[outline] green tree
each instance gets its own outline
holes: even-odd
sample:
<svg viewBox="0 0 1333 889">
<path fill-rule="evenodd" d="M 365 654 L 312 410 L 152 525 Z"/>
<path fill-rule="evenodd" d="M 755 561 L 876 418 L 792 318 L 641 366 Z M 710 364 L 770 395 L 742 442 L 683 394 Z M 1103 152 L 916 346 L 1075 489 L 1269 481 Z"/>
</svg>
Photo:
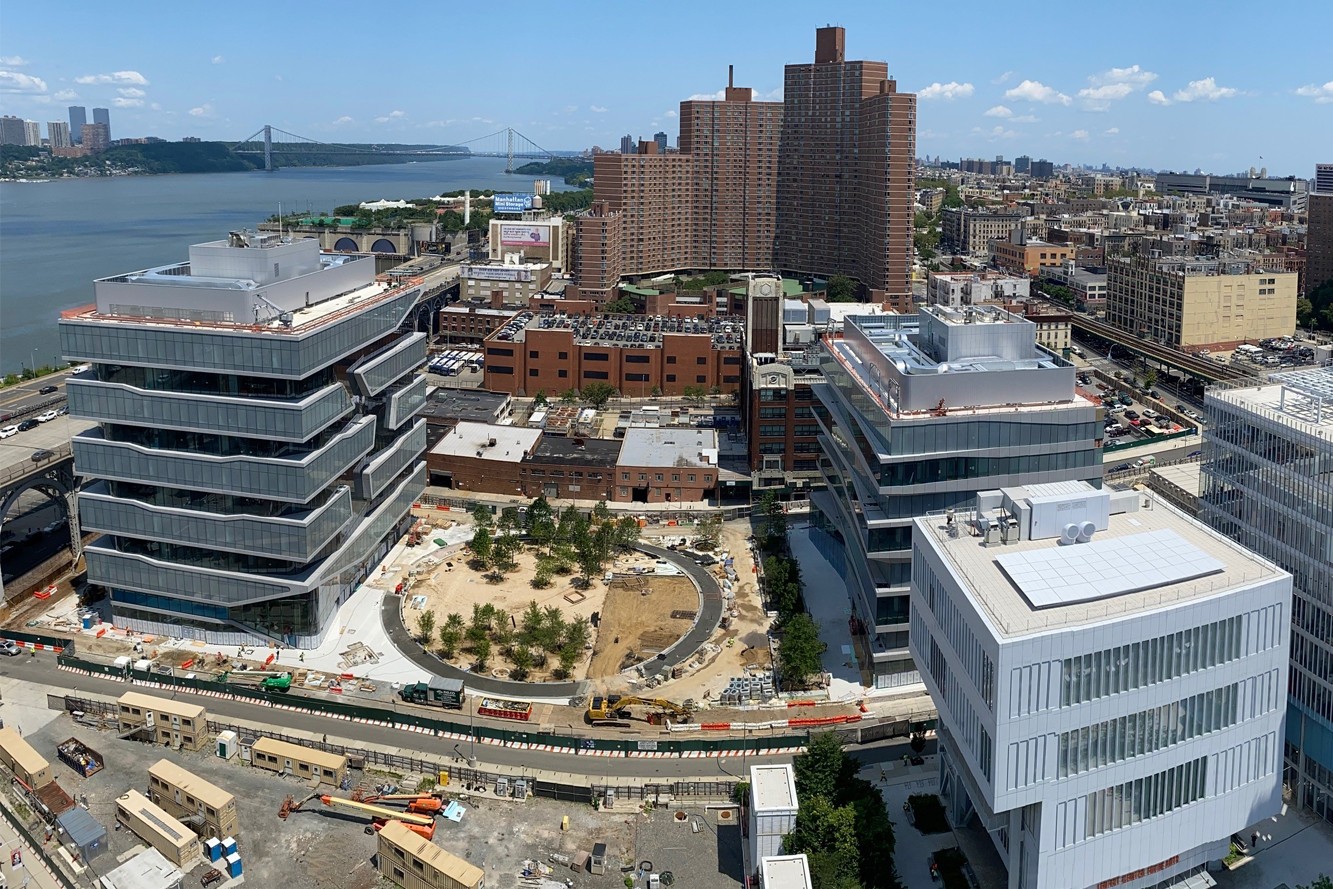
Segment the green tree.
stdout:
<svg viewBox="0 0 1333 889">
<path fill-rule="evenodd" d="M 1149 389 L 1154 388 L 1158 379 L 1157 371 L 1150 369 L 1144 374 L 1144 386 Z"/>
<path fill-rule="evenodd" d="M 856 283 L 846 275 L 836 274 L 828 279 L 827 290 L 827 301 L 840 303 L 857 301 L 856 292 Z"/>
<path fill-rule="evenodd" d="M 471 553 L 471 560 L 475 570 L 485 570 L 490 566 L 494 549 L 494 539 L 489 529 L 478 525 L 468 546 Z"/>
<path fill-rule="evenodd" d="M 546 563 L 542 563 L 535 571 L 530 581 L 530 586 L 534 589 L 542 590 L 551 587 L 553 583 L 552 572 Z"/>
<path fill-rule="evenodd" d="M 789 689 L 805 687 L 811 677 L 821 671 L 821 657 L 828 646 L 820 640 L 817 626 L 809 615 L 803 612 L 794 615 L 783 625 L 779 651 L 779 663 L 784 686 Z"/>
<path fill-rule="evenodd" d="M 521 619 L 519 638 L 524 645 L 532 646 L 537 644 L 541 634 L 544 617 L 541 606 L 533 599 L 526 609 Z"/>
<path fill-rule="evenodd" d="M 591 637 L 591 628 L 588 618 L 580 616 L 567 624 L 564 636 L 564 647 L 573 649 L 577 652 L 581 652 L 587 645 Z"/>
<path fill-rule="evenodd" d="M 442 655 L 447 659 L 453 658 L 462 639 L 465 625 L 462 615 L 455 612 L 448 615 L 444 623 L 438 631 Z"/>
<path fill-rule="evenodd" d="M 473 646 L 474 665 L 476 671 L 480 672 L 486 669 L 492 650 L 492 644 L 489 638 L 483 637 L 475 642 Z"/>
<path fill-rule="evenodd" d="M 622 294 L 619 297 L 605 305 L 602 311 L 606 313 L 619 314 L 632 314 L 636 312 L 636 307 L 632 299 L 628 295 Z"/>
<path fill-rule="evenodd" d="M 517 507 L 509 506 L 502 509 L 496 524 L 496 529 L 498 533 L 508 534 L 521 530 L 524 524 Z"/>
<path fill-rule="evenodd" d="M 579 394 L 578 390 L 574 388 L 571 388 L 561 393 L 559 399 L 562 404 L 573 404 L 577 402 L 579 398 Z"/>
<path fill-rule="evenodd" d="M 519 645 L 512 651 L 511 660 L 513 667 L 511 678 L 520 681 L 526 679 L 533 665 L 533 658 L 532 653 L 525 645 Z"/>
<path fill-rule="evenodd" d="M 563 643 L 566 633 L 566 622 L 560 609 L 555 606 L 549 606 L 544 609 L 542 623 L 538 638 L 538 643 L 543 652 L 548 654 L 557 652 Z"/>
<path fill-rule="evenodd" d="M 638 520 L 631 516 L 624 516 L 615 521 L 615 545 L 621 549 L 630 550 L 640 540 L 641 530 Z"/>
<path fill-rule="evenodd" d="M 534 408 L 539 408 L 548 404 L 548 399 L 544 390 L 540 390 L 534 398 L 533 404 Z"/>
<path fill-rule="evenodd" d="M 700 518 L 695 531 L 695 547 L 704 551 L 712 551 L 717 549 L 720 544 L 722 525 L 722 518 L 720 513 L 711 513 Z"/>
<path fill-rule="evenodd" d="M 834 731 L 818 733 L 812 737 L 805 751 L 793 760 L 793 769 L 798 795 L 802 800 L 818 796 L 836 799 L 841 786 L 854 777 L 857 770 L 854 762 L 845 754 L 842 741 Z"/>
<path fill-rule="evenodd" d="M 495 539 L 492 547 L 490 563 L 492 568 L 502 575 L 516 568 L 516 555 L 521 545 L 519 538 L 513 535 L 505 535 Z"/>
<path fill-rule="evenodd" d="M 855 809 L 851 805 L 835 806 L 830 797 L 816 796 L 810 799 L 802 798 L 794 829 L 784 840 L 783 846 L 785 854 L 806 854 L 810 864 L 812 884 L 822 887 L 831 886 L 849 889 L 859 886 L 859 870 L 858 841 Z"/>
<path fill-rule="evenodd" d="M 610 399 L 618 394 L 618 390 L 607 382 L 595 381 L 585 385 L 581 392 L 581 399 L 591 406 L 599 409 L 605 406 Z"/>
<path fill-rule="evenodd" d="M 470 508 L 469 513 L 475 526 L 479 528 L 488 528 L 492 527 L 494 514 L 492 508 L 484 504 L 477 503 Z"/>
<path fill-rule="evenodd" d="M 577 662 L 580 655 L 580 652 L 571 646 L 564 646 L 559 653 L 559 673 L 561 678 L 568 678 L 572 672 L 574 666 Z"/>
<path fill-rule="evenodd" d="M 1316 880 L 1309 884 L 1303 885 L 1299 885 L 1296 889 L 1333 889 L 1333 879 L 1322 873 Z"/>
<path fill-rule="evenodd" d="M 433 610 L 427 609 L 420 614 L 417 620 L 418 634 L 419 638 L 427 644 L 434 638 L 435 624 L 435 614 Z"/>
<path fill-rule="evenodd" d="M 761 512 L 764 517 L 764 523 L 762 527 L 761 542 L 765 549 L 771 550 L 785 547 L 788 526 L 787 517 L 784 505 L 775 491 L 767 491 L 761 501 Z"/>
<path fill-rule="evenodd" d="M 702 404 L 706 399 L 707 393 L 704 387 L 696 385 L 686 385 L 683 390 L 683 395 L 686 400 L 693 404 Z"/>
</svg>

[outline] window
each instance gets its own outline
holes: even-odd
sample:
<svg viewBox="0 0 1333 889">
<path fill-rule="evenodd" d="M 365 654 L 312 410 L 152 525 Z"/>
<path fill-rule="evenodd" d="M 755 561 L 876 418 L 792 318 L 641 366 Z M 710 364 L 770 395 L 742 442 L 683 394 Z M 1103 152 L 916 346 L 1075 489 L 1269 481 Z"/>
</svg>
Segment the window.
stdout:
<svg viewBox="0 0 1333 889">
<path fill-rule="evenodd" d="M 739 383 L 739 375 L 723 375 L 723 383 Z"/>
<path fill-rule="evenodd" d="M 558 373 L 558 378 L 568 378 L 568 370 L 564 369 L 559 369 L 557 373 Z"/>
<path fill-rule="evenodd" d="M 707 358 L 704 356 L 698 356 L 696 359 L 696 365 L 707 365 Z"/>
<path fill-rule="evenodd" d="M 665 377 L 666 382 L 673 383 L 677 380 L 676 374 L 667 374 Z"/>
<path fill-rule="evenodd" d="M 740 356 L 724 356 L 722 364 L 727 365 L 740 365 Z"/>
<path fill-rule="evenodd" d="M 625 379 L 630 382 L 647 382 L 649 379 L 649 375 L 645 373 L 625 373 Z"/>
<path fill-rule="evenodd" d="M 607 380 L 610 374 L 606 371 L 600 371 L 586 370 L 583 374 L 583 379 L 603 380 Z"/>
<path fill-rule="evenodd" d="M 528 357 L 531 359 L 539 359 L 539 350 L 529 350 Z"/>
<path fill-rule="evenodd" d="M 530 368 L 528 372 L 529 377 L 538 377 L 539 373 L 538 369 L 534 368 Z"/>
<path fill-rule="evenodd" d="M 512 357 L 514 354 L 513 348 L 487 347 L 487 354 L 493 356 L 497 356 Z"/>
<path fill-rule="evenodd" d="M 605 362 L 609 360 L 609 353 L 585 352 L 583 357 L 585 361 L 590 361 Z"/>
<path fill-rule="evenodd" d="M 663 481 L 664 477 L 662 473 L 656 473 L 655 476 L 656 481 L 661 482 Z"/>
<path fill-rule="evenodd" d="M 705 383 L 707 379 L 706 375 L 696 375 L 696 382 L 701 384 Z"/>
<path fill-rule="evenodd" d="M 668 355 L 666 359 L 666 364 L 677 364 L 677 356 L 673 355 Z"/>
<path fill-rule="evenodd" d="M 649 363 L 649 356 L 640 354 L 632 354 L 624 356 L 624 361 L 627 363 Z"/>
<path fill-rule="evenodd" d="M 507 366 L 488 364 L 487 366 L 487 370 L 494 373 L 504 375 L 514 375 L 514 368 Z"/>
<path fill-rule="evenodd" d="M 569 354 L 567 351 L 558 351 L 558 360 L 568 360 Z"/>
</svg>

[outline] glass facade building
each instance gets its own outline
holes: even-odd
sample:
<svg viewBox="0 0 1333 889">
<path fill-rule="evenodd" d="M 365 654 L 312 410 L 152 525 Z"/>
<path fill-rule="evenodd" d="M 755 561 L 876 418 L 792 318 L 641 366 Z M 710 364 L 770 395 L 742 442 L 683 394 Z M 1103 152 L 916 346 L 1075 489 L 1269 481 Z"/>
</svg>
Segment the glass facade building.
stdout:
<svg viewBox="0 0 1333 889">
<path fill-rule="evenodd" d="M 913 518 L 971 505 L 978 491 L 1033 482 L 1085 480 L 1099 485 L 1102 476 L 1100 408 L 1075 392 L 1075 367 L 1036 343 L 1036 325 L 1024 318 L 990 307 L 959 309 L 932 305 L 915 314 L 847 317 L 841 337 L 825 341 L 822 362 L 824 381 L 814 385 L 826 490 L 811 493 L 816 545 L 844 577 L 857 626 L 858 657 L 880 688 L 920 683 L 920 675 L 908 651 L 909 595 Z"/>
<path fill-rule="evenodd" d="M 1274 374 L 1270 382 L 1259 386 L 1215 387 L 1206 394 L 1207 425 L 1203 447 L 1200 519 L 1292 573 L 1294 592 L 1284 777 L 1296 801 L 1333 822 L 1333 367 Z"/>
<path fill-rule="evenodd" d="M 108 590 L 115 623 L 147 632 L 233 645 L 260 638 L 296 647 L 317 647 L 337 611 L 410 522 L 410 507 L 425 486 L 425 421 L 416 417 L 424 403 L 425 335 L 401 329 L 420 293 L 415 282 L 393 285 L 376 280 L 372 257 L 320 254 L 317 241 L 236 232 L 228 240 L 193 246 L 188 262 L 98 280 L 94 305 L 63 313 L 60 330 L 65 358 L 92 365 L 66 385 L 71 414 L 100 424 L 73 439 L 76 472 L 87 480 L 78 500 L 83 527 L 102 535 L 86 548 L 89 582 Z"/>
</svg>

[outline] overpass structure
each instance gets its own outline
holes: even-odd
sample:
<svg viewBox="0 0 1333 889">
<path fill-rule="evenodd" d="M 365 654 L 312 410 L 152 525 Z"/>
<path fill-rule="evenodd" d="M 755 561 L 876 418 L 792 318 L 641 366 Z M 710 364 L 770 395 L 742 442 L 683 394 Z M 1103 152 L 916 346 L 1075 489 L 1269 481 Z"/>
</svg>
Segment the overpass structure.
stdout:
<svg viewBox="0 0 1333 889">
<path fill-rule="evenodd" d="M 1074 329 L 1098 337 L 1163 366 L 1208 382 L 1227 382 L 1247 379 L 1253 377 L 1246 369 L 1232 364 L 1216 361 L 1206 356 L 1194 355 L 1169 346 L 1145 340 L 1119 328 L 1076 313 L 1071 313 L 1071 324 Z"/>
</svg>

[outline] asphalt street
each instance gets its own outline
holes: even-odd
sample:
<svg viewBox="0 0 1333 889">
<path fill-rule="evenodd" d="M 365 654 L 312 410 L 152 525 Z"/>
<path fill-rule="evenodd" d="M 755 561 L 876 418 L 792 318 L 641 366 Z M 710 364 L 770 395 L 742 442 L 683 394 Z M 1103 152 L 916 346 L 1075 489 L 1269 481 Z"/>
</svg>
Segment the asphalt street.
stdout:
<svg viewBox="0 0 1333 889">
<path fill-rule="evenodd" d="M 793 758 L 789 755 L 736 754 L 717 759 L 653 759 L 581 756 L 478 744 L 475 751 L 481 768 L 496 766 L 581 774 L 597 777 L 638 778 L 649 780 L 718 778 L 735 773 L 750 762 L 787 763 Z M 460 742 L 376 725 L 348 722 L 300 712 L 275 710 L 258 704 L 200 696 L 181 691 L 175 697 L 204 705 L 214 719 L 250 721 L 313 734 L 326 734 L 342 742 L 362 742 L 393 747 L 442 758 L 454 758 L 470 754 L 468 741 Z M 128 684 L 57 669 L 53 653 L 43 652 L 34 657 L 22 656 L 0 660 L 0 675 L 47 687 L 54 693 L 68 693 L 76 696 L 79 691 L 118 697 L 133 687 Z M 906 740 L 868 744 L 848 751 L 865 765 L 899 760 L 908 749 Z M 932 740 L 924 752 L 929 754 L 935 745 Z"/>
</svg>

